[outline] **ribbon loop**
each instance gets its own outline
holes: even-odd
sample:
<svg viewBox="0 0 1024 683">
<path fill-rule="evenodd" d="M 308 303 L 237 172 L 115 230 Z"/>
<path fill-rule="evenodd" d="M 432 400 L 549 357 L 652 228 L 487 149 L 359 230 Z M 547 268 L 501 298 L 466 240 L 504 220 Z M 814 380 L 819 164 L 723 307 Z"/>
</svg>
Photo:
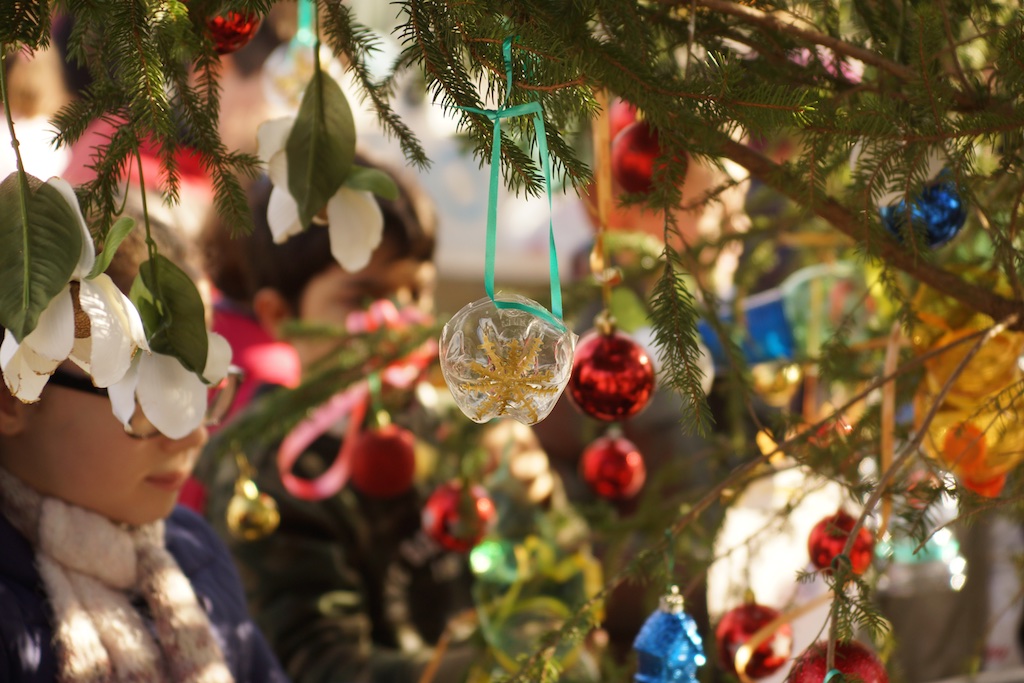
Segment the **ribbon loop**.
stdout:
<svg viewBox="0 0 1024 683">
<path fill-rule="evenodd" d="M 562 320 L 562 301 L 556 247 L 553 226 L 553 203 L 551 187 L 551 168 L 542 108 L 540 102 L 534 101 L 494 110 L 471 107 L 458 107 L 464 111 L 485 116 L 493 122 L 493 132 L 491 156 L 491 173 L 488 197 L 488 219 L 485 253 L 485 291 L 497 308 L 523 310 L 542 318 L 564 331 L 565 326 Z M 551 298 L 551 311 L 515 302 L 495 300 L 494 277 L 496 247 L 498 186 L 500 178 L 501 119 L 532 114 L 549 208 L 549 274 Z M 512 71 L 511 48 L 514 37 L 507 37 L 503 43 L 503 51 L 506 73 L 506 90 L 505 103 L 510 99 L 512 87 Z"/>
</svg>

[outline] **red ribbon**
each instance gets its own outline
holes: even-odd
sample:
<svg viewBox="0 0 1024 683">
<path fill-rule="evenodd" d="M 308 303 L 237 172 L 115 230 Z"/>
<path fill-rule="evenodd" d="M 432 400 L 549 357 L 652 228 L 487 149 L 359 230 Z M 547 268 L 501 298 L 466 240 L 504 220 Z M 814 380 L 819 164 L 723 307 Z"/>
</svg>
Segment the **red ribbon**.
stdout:
<svg viewBox="0 0 1024 683">
<path fill-rule="evenodd" d="M 362 429 L 362 424 L 370 404 L 369 385 L 364 379 L 334 396 L 315 410 L 312 415 L 298 424 L 283 440 L 277 454 L 278 471 L 284 487 L 291 495 L 304 500 L 316 501 L 332 496 L 344 486 L 351 474 L 354 446 Z M 346 329 L 353 334 L 371 332 L 381 328 L 401 329 L 413 324 L 422 324 L 429 318 L 417 309 L 407 308 L 400 311 L 389 300 L 379 300 L 370 305 L 368 310 L 350 313 L 346 320 Z M 348 422 L 346 432 L 336 458 L 324 473 L 313 479 L 305 479 L 294 474 L 291 469 L 308 446 L 347 416 Z M 403 389 L 412 386 L 437 354 L 437 343 L 431 339 L 406 357 L 387 366 L 381 373 L 381 381 L 393 387 Z"/>
</svg>

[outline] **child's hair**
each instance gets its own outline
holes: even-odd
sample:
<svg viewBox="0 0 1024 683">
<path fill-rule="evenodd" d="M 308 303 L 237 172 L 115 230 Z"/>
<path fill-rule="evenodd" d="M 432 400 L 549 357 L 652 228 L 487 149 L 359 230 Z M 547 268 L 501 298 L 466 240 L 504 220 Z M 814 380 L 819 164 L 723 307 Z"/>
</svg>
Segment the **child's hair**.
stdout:
<svg viewBox="0 0 1024 683">
<path fill-rule="evenodd" d="M 230 228 L 213 215 L 199 237 L 207 272 L 214 285 L 223 295 L 237 303 L 249 305 L 260 288 L 276 289 L 293 309 L 297 309 L 302 294 L 310 280 L 336 262 L 331 254 L 328 230 L 315 225 L 280 244 L 274 243 L 266 216 L 272 186 L 268 178 L 264 176 L 254 182 L 249 191 L 254 223 L 253 234 L 232 236 Z M 432 204 L 419 188 L 389 169 L 381 169 L 387 171 L 399 187 L 398 197 L 394 200 L 377 199 L 384 218 L 382 243 L 378 248 L 390 262 L 409 259 L 423 263 L 432 261 L 435 245 L 435 216 Z M 381 167 L 357 156 L 356 161 L 359 165 Z"/>
<path fill-rule="evenodd" d="M 139 191 L 137 186 L 129 190 L 128 200 L 121 216 L 135 218 L 136 224 L 129 234 L 121 243 L 106 272 L 118 287 L 125 293 L 129 292 L 141 264 L 149 258 L 146 236 L 145 218 L 138 200 Z M 203 276 L 201 257 L 192 240 L 188 239 L 179 228 L 174 227 L 152 212 L 152 206 L 150 206 L 149 226 L 150 232 L 160 254 L 182 269 L 194 282 Z"/>
</svg>

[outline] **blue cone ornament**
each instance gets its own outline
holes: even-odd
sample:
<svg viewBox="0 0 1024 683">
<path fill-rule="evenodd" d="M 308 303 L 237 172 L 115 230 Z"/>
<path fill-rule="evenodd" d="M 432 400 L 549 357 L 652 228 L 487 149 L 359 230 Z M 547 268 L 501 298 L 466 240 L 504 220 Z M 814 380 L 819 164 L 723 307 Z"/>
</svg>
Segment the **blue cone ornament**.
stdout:
<svg viewBox="0 0 1024 683">
<path fill-rule="evenodd" d="M 634 641 L 633 648 L 637 655 L 637 670 L 634 676 L 634 683 L 694 683 L 698 682 L 697 671 L 706 661 L 701 639 L 694 619 L 684 611 L 684 600 L 677 587 L 672 585 L 670 592 L 660 598 L 658 609 L 648 617 Z"/>
<path fill-rule="evenodd" d="M 955 237 L 966 222 L 967 208 L 949 171 L 944 169 L 921 193 L 911 205 L 910 210 L 912 229 L 916 231 L 923 231 L 923 237 L 928 246 L 934 248 L 944 245 Z M 880 208 L 881 219 L 886 228 L 898 239 L 902 240 L 906 230 L 907 209 L 905 198 L 896 203 Z"/>
</svg>

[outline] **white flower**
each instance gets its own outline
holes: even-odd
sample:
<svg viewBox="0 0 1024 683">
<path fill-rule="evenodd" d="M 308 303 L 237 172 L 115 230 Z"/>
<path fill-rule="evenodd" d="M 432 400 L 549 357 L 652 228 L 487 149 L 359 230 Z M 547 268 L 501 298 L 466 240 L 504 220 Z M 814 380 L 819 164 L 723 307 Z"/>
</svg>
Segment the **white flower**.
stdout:
<svg viewBox="0 0 1024 683">
<path fill-rule="evenodd" d="M 158 353 L 139 353 L 121 380 L 110 386 L 108 390 L 115 416 L 126 426 L 131 422 L 137 406 L 149 422 L 164 435 L 174 439 L 184 438 L 201 425 L 206 411 L 209 385 L 204 383 L 203 378 L 212 385 L 218 383 L 226 376 L 231 357 L 231 349 L 226 339 L 218 334 L 210 332 L 206 365 L 201 379 L 197 374 L 185 368 L 176 357 Z"/>
<path fill-rule="evenodd" d="M 79 260 L 69 282 L 51 301 L 42 313 L 34 330 L 19 343 L 8 329 L 0 349 L 0 368 L 10 392 L 26 403 L 36 402 L 49 377 L 61 363 L 69 358 L 92 375 L 95 386 L 106 387 L 122 378 L 127 370 L 137 348 L 148 349 L 140 317 L 133 304 L 117 288 L 109 276 L 102 274 L 91 280 L 85 279 L 95 263 L 95 252 L 92 240 L 71 186 L 61 178 L 52 178 L 46 183 L 59 191 L 76 213 L 82 233 L 82 248 Z"/>
<path fill-rule="evenodd" d="M 342 186 L 327 203 L 326 210 L 332 255 L 346 271 L 353 272 L 360 270 L 368 264 L 373 251 L 380 243 L 383 232 L 383 215 L 372 192 L 356 190 Z M 298 206 L 288 189 L 288 167 L 286 143 L 296 119 L 292 116 L 263 122 L 258 129 L 258 155 L 268 166 L 268 174 L 274 186 L 268 203 L 267 220 L 275 241 L 279 244 L 307 227 L 301 224 Z"/>
</svg>

